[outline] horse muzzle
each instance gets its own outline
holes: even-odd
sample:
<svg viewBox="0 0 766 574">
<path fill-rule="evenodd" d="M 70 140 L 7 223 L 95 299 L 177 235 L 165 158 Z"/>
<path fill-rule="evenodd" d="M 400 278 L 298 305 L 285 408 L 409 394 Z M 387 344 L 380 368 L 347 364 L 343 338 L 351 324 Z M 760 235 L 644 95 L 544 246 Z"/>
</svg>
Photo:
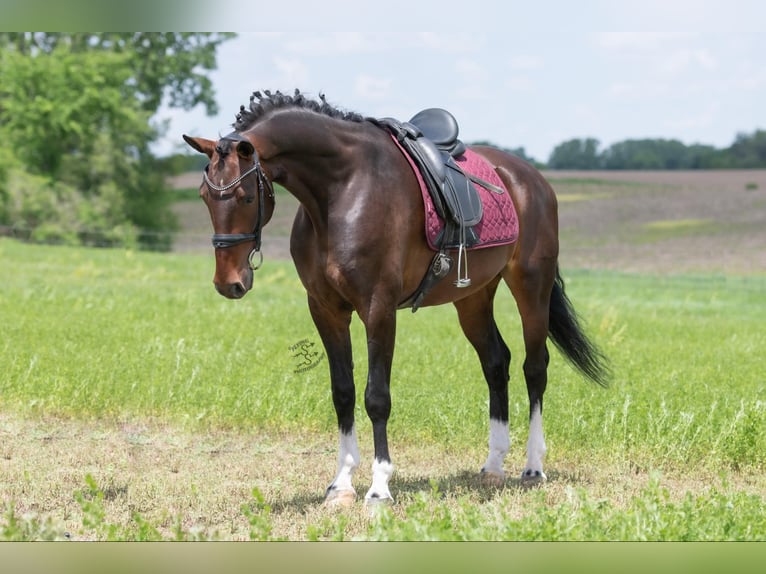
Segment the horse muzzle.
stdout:
<svg viewBox="0 0 766 574">
<path fill-rule="evenodd" d="M 249 271 L 245 276 L 232 281 L 222 281 L 214 280 L 215 287 L 219 294 L 229 299 L 242 299 L 252 287 L 252 271 Z"/>
<path fill-rule="evenodd" d="M 216 252 L 216 270 L 213 282 L 218 293 L 229 299 L 242 299 L 253 286 L 253 273 L 255 268 L 253 264 L 258 262 L 252 261 L 253 253 L 248 256 L 247 264 L 243 265 L 233 257 L 234 253 L 228 251 Z"/>
</svg>

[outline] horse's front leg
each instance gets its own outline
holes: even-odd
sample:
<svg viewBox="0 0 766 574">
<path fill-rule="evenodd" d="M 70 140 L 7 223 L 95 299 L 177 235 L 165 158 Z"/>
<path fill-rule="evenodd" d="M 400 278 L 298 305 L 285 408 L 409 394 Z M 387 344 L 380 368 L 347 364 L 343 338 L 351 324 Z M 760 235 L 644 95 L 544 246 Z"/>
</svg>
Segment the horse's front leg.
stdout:
<svg viewBox="0 0 766 574">
<path fill-rule="evenodd" d="M 349 326 L 352 312 L 327 306 L 309 296 L 309 306 L 312 317 L 322 340 L 328 360 L 330 372 L 332 396 L 338 422 L 339 438 L 338 466 L 335 478 L 326 490 L 325 503 L 332 505 L 348 505 L 356 500 L 356 492 L 352 483 L 352 477 L 359 464 L 360 459 L 354 422 L 355 390 L 353 375 L 353 361 Z"/>
<path fill-rule="evenodd" d="M 389 453 L 387 437 L 387 424 L 391 409 L 390 384 L 391 369 L 395 343 L 396 317 L 395 307 L 392 307 L 378 314 L 372 313 L 362 318 L 366 326 L 368 353 L 368 376 L 365 394 L 365 407 L 372 424 L 374 447 L 374 459 L 372 467 L 372 484 L 365 497 L 365 503 L 389 502 L 393 500 L 388 484 L 394 469 Z"/>
</svg>

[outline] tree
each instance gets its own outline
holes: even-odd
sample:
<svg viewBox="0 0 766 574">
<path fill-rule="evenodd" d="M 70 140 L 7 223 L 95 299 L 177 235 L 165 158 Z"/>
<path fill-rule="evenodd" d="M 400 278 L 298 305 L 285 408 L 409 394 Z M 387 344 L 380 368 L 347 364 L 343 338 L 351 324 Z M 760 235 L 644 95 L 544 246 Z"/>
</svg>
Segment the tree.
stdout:
<svg viewBox="0 0 766 574">
<path fill-rule="evenodd" d="M 487 140 L 478 140 L 470 142 L 465 142 L 470 145 L 495 147 L 520 158 L 536 166 L 541 167 L 541 164 L 535 159 L 527 154 L 524 147 L 510 148 L 497 145 Z"/>
<path fill-rule="evenodd" d="M 12 170 L 0 171 L 0 224 L 27 225 L 38 238 L 108 244 L 136 240 L 145 246 L 168 248 L 175 223 L 164 190 L 164 165 L 153 157 L 148 146 L 157 136 L 160 128 L 150 122 L 166 94 L 171 106 L 186 108 L 203 105 L 208 113 L 216 112 L 212 86 L 204 71 L 215 68 L 215 49 L 230 35 L 124 33 L 118 34 L 0 33 L 0 140 L 5 147 L 0 156 L 13 156 L 13 161 L 3 165 L 16 165 L 30 177 L 21 176 Z"/>
<path fill-rule="evenodd" d="M 731 160 L 733 167 L 746 168 L 766 167 L 766 130 L 757 130 L 752 134 L 738 133 L 734 142 L 726 151 Z"/>
<path fill-rule="evenodd" d="M 551 169 L 574 169 L 591 170 L 601 168 L 601 161 L 598 153 L 599 141 L 593 138 L 587 138 L 585 139 L 572 139 L 556 146 L 549 157 L 548 166 Z"/>
<path fill-rule="evenodd" d="M 0 46 L 14 48 L 18 53 L 29 56 L 51 52 L 58 47 L 67 46 L 72 53 L 81 53 L 97 51 L 126 54 L 126 65 L 130 68 L 138 97 L 144 110 L 154 113 L 159 108 L 164 96 L 168 96 L 170 106 L 190 109 L 199 104 L 204 105 L 210 115 L 218 112 L 212 85 L 206 73 L 216 68 L 216 51 L 220 44 L 235 36 L 230 33 L 160 33 L 148 32 L 88 33 L 72 34 L 57 32 L 52 33 L 32 32 L 0 32 Z"/>
</svg>

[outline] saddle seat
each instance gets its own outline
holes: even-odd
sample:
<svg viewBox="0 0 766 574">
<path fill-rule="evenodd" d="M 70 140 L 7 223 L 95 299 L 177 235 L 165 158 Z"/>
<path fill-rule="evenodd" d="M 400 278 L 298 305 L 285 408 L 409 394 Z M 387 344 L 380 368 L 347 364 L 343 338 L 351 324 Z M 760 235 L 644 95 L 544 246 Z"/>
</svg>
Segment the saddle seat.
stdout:
<svg viewBox="0 0 766 574">
<path fill-rule="evenodd" d="M 429 108 L 421 111 L 416 114 L 410 119 L 409 123 L 419 129 L 422 136 L 434 143 L 436 147 L 448 153 L 454 158 L 463 154 L 466 148 L 462 141 L 458 140 L 459 128 L 457 121 L 451 113 L 441 108 Z"/>
</svg>

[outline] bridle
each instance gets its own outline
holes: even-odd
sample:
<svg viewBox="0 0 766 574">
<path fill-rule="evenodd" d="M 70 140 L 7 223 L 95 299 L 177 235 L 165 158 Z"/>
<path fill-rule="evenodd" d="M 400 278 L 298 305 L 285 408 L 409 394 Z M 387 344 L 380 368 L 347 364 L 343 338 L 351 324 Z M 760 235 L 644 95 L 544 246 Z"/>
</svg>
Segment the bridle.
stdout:
<svg viewBox="0 0 766 574">
<path fill-rule="evenodd" d="M 205 168 L 203 172 L 203 180 L 209 189 L 218 192 L 218 196 L 210 195 L 214 200 L 227 200 L 234 196 L 234 192 L 229 192 L 244 180 L 249 175 L 255 173 L 257 178 L 258 192 L 258 217 L 253 232 L 249 233 L 216 233 L 212 235 L 212 244 L 215 249 L 227 249 L 246 242 L 255 241 L 254 247 L 247 258 L 250 266 L 254 271 L 260 268 L 263 262 L 263 256 L 261 252 L 261 233 L 263 225 L 266 191 L 267 187 L 270 200 L 274 198 L 273 188 L 263 172 L 257 153 L 254 151 L 254 165 L 227 184 L 219 186 L 212 182 L 208 176 L 209 164 Z M 233 133 L 221 139 L 247 141 L 243 136 Z M 258 262 L 254 263 L 253 258 L 257 254 L 259 258 Z"/>
</svg>

